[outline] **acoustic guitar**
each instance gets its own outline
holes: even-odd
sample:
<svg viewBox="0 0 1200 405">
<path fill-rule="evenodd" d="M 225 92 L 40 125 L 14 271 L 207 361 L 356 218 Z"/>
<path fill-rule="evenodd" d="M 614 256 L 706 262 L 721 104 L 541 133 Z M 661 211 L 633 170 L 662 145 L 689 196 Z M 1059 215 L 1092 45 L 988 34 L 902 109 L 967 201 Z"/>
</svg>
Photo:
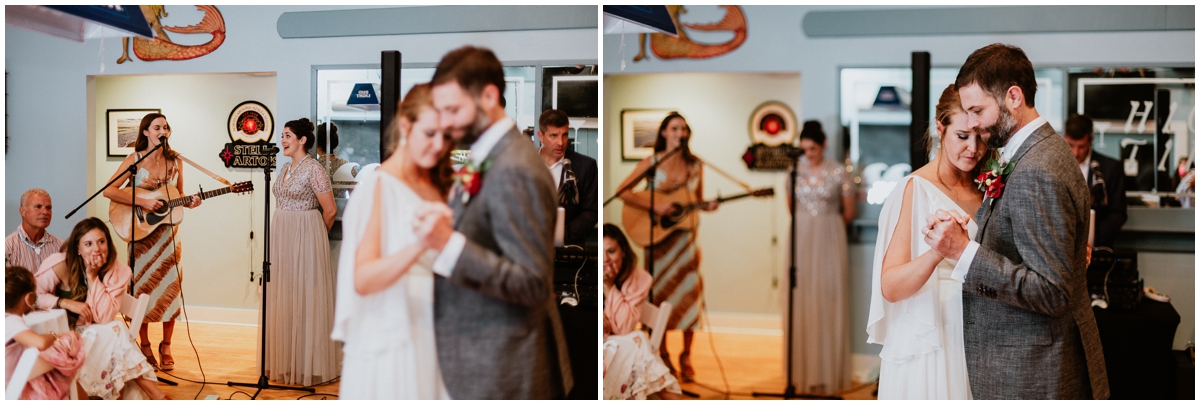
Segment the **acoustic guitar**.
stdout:
<svg viewBox="0 0 1200 405">
<path fill-rule="evenodd" d="M 110 202 L 109 215 L 114 230 L 121 239 L 128 242 L 130 238 L 131 222 L 134 234 L 133 240 L 141 240 L 162 224 L 179 224 L 183 218 L 183 209 L 174 209 L 189 203 L 194 195 L 189 195 L 173 199 L 168 198 L 170 194 L 177 194 L 174 190 L 168 195 L 166 188 L 171 186 L 164 186 L 151 191 L 138 189 L 136 195 L 140 198 L 149 198 L 157 200 L 163 203 L 157 211 L 147 212 L 140 206 Z M 232 186 L 194 194 L 203 200 L 229 193 L 243 193 L 253 191 L 253 186 L 251 182 L 247 181 L 234 184 Z M 127 191 L 132 186 L 121 189 Z"/>
<path fill-rule="evenodd" d="M 680 188 L 670 193 L 655 192 L 655 203 L 666 202 L 671 204 L 675 209 L 674 215 L 666 216 L 661 216 L 653 211 L 640 208 L 626 203 L 622 210 L 622 220 L 627 236 L 635 243 L 641 246 L 647 246 L 651 244 L 649 232 L 653 227 L 654 238 L 652 243 L 659 243 L 675 229 L 695 229 L 699 220 L 697 210 L 712 201 L 720 203 L 748 197 L 759 197 L 774 196 L 774 188 L 765 188 L 709 201 L 692 202 L 695 198 L 687 188 Z M 634 193 L 643 198 L 649 199 L 649 190 Z"/>
</svg>

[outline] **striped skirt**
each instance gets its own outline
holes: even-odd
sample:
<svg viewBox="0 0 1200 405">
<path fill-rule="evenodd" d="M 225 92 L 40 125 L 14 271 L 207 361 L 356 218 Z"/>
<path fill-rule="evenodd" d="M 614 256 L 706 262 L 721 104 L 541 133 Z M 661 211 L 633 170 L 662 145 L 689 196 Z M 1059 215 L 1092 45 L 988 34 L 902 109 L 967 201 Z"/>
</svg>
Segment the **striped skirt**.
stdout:
<svg viewBox="0 0 1200 405">
<path fill-rule="evenodd" d="M 179 314 L 181 303 L 180 297 L 182 272 L 180 238 L 178 233 L 178 225 L 161 225 L 143 239 L 137 241 L 134 252 L 135 261 L 134 280 L 135 297 L 147 293 L 150 297 L 150 305 L 144 319 L 145 323 L 175 321 Z"/>
<path fill-rule="evenodd" d="M 661 306 L 662 302 L 670 302 L 673 308 L 667 324 L 667 329 L 695 330 L 699 328 L 699 320 L 703 284 L 699 269 L 701 255 L 696 243 L 696 233 L 692 231 L 677 230 L 650 249 L 649 260 L 654 260 L 654 283 L 651 291 L 653 304 Z"/>
</svg>

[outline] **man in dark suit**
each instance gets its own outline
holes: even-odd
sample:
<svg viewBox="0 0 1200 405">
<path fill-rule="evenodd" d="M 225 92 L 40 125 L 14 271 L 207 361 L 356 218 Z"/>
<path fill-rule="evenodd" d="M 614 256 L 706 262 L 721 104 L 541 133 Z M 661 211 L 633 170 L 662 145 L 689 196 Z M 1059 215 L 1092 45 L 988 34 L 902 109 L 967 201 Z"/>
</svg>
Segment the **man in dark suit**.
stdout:
<svg viewBox="0 0 1200 405">
<path fill-rule="evenodd" d="M 1091 205 L 1089 190 L 1072 161 L 1070 149 L 1034 107 L 1036 85 L 1032 65 L 1020 47 L 994 43 L 972 53 L 961 68 L 955 81 L 969 129 L 978 131 L 991 149 L 1003 148 L 998 163 L 1012 166 L 1011 171 L 990 182 L 986 196 L 974 219 L 979 227 L 973 242 L 964 229 L 968 219 L 940 209 L 927 219 L 925 242 L 941 256 L 957 261 L 951 277 L 963 282 L 963 333 L 971 391 L 974 399 L 1107 399 L 1109 394 L 1105 364 L 1099 336 L 1086 285 L 1088 212 Z"/>
<path fill-rule="evenodd" d="M 1125 191 L 1125 176 L 1122 165 L 1116 160 L 1098 153 L 1092 149 L 1093 137 L 1093 120 L 1087 115 L 1072 114 L 1065 123 L 1064 136 L 1091 192 L 1092 198 L 1092 207 L 1096 212 L 1095 224 L 1094 247 L 1104 246 L 1112 248 L 1121 228 L 1127 219 Z"/>
<path fill-rule="evenodd" d="M 435 273 L 434 307 L 436 344 L 440 369 L 449 395 L 454 399 L 552 399 L 565 397 L 573 385 L 566 342 L 553 296 L 553 234 L 556 196 L 554 183 L 537 154 L 506 115 L 499 101 L 505 86 L 502 65 L 489 49 L 466 46 L 447 53 L 438 65 L 431 82 L 431 92 L 443 131 L 463 145 L 470 145 L 470 155 L 465 165 L 476 173 L 471 180 L 458 184 L 450 196 L 450 207 L 435 203 L 419 209 L 417 232 L 423 242 L 439 253 L 432 266 Z"/>
<path fill-rule="evenodd" d="M 538 152 L 555 180 L 558 193 L 558 206 L 565 208 L 564 233 L 565 244 L 582 246 L 589 241 L 595 242 L 597 238 L 596 226 L 598 217 L 597 202 L 597 164 L 595 160 L 568 148 L 569 140 L 568 116 L 561 110 L 552 109 L 543 112 L 539 118 L 538 138 L 542 145 Z"/>
</svg>

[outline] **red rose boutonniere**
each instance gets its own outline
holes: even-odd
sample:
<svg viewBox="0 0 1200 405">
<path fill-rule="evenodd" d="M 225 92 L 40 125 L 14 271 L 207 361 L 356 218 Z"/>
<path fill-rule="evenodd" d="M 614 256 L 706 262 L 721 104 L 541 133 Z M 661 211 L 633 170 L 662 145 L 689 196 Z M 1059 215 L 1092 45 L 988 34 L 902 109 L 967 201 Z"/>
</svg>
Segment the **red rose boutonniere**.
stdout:
<svg viewBox="0 0 1200 405">
<path fill-rule="evenodd" d="M 471 197 L 479 193 L 482 187 L 484 173 L 490 164 L 490 160 L 486 160 L 478 165 L 468 159 L 453 175 L 456 187 L 459 191 L 464 205 L 468 203 Z"/>
<path fill-rule="evenodd" d="M 986 163 L 984 171 L 979 175 L 975 181 L 979 190 L 984 192 L 986 196 L 992 199 L 996 199 L 1001 196 L 1008 174 L 1015 168 L 1016 161 L 1006 162 L 1000 162 L 995 156 Z"/>
</svg>

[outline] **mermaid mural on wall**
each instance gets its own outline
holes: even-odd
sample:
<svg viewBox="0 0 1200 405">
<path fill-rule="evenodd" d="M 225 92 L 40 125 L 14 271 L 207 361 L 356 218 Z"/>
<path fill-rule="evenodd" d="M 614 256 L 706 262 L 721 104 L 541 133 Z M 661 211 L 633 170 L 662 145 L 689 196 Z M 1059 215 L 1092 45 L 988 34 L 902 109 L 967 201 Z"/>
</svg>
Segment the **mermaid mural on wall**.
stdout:
<svg viewBox="0 0 1200 405">
<path fill-rule="evenodd" d="M 160 19 L 168 16 L 163 5 L 142 5 L 141 8 L 155 35 L 153 39 L 147 39 L 139 37 L 132 37 L 132 49 L 137 58 L 144 61 L 169 60 L 187 60 L 206 55 L 214 51 L 222 45 L 226 37 L 226 30 L 225 23 L 221 14 L 215 6 L 209 5 L 199 5 L 195 7 L 204 13 L 202 20 L 197 24 L 184 27 L 162 26 Z M 197 45 L 182 45 L 172 42 L 166 31 L 179 34 L 212 34 L 212 39 L 206 43 Z M 123 54 L 117 61 L 118 65 L 134 59 L 129 56 L 131 37 L 124 37 L 123 42 Z"/>
<path fill-rule="evenodd" d="M 700 59 L 710 58 L 728 53 L 740 47 L 747 38 L 747 24 L 745 16 L 740 6 L 732 5 L 720 5 L 726 12 L 724 17 L 716 23 L 704 24 L 680 23 L 679 16 L 687 11 L 683 6 L 675 5 L 667 5 L 667 9 L 678 29 L 678 37 L 660 33 L 646 34 L 639 34 L 639 54 L 633 58 L 634 63 L 650 58 L 645 52 L 648 34 L 650 41 L 649 47 L 654 56 L 664 60 L 681 58 Z M 695 42 L 688 38 L 688 30 L 715 32 L 727 31 L 733 33 L 734 37 L 725 43 L 713 44 Z"/>
</svg>

